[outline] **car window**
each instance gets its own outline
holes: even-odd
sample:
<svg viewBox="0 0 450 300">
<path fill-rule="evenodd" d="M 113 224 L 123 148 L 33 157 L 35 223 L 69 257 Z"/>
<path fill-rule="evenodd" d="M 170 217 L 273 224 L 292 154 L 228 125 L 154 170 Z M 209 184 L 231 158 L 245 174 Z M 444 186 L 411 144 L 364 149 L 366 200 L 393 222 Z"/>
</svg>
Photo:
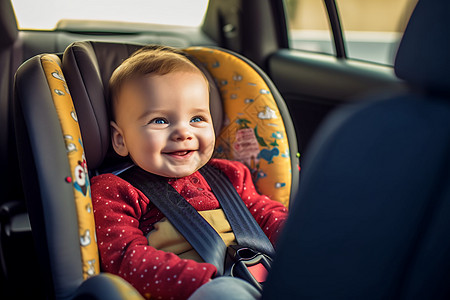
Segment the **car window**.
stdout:
<svg viewBox="0 0 450 300">
<path fill-rule="evenodd" d="M 347 55 L 350 58 L 365 60 L 386 64 L 393 65 L 397 48 L 413 9 L 418 0 L 373 0 L 369 1 L 353 0 L 336 0 L 340 15 L 341 22 L 344 33 Z"/>
<path fill-rule="evenodd" d="M 16 14 L 19 29 L 51 30 L 56 28 L 59 21 L 64 19 L 81 20 L 93 20 L 116 21 L 189 26 L 200 26 L 207 8 L 208 0 L 194 0 L 190 1 L 178 0 L 129 0 L 125 1 L 121 0 L 42 0 L 38 1 L 22 0 L 11 0 Z"/>
<path fill-rule="evenodd" d="M 393 65 L 396 52 L 400 40 L 417 0 L 335 0 L 340 18 L 347 57 L 353 59 L 363 60 L 388 65 Z M 290 47 L 297 49 L 321 52 L 334 54 L 329 48 L 333 41 L 324 1 L 312 0 L 285 0 L 288 20 Z M 326 22 L 321 21 L 326 18 Z"/>
<path fill-rule="evenodd" d="M 317 0 L 285 0 L 285 7 L 287 19 L 289 40 L 290 46 L 292 48 L 320 53 L 335 54 L 335 49 L 325 6 L 323 1 Z"/>
</svg>

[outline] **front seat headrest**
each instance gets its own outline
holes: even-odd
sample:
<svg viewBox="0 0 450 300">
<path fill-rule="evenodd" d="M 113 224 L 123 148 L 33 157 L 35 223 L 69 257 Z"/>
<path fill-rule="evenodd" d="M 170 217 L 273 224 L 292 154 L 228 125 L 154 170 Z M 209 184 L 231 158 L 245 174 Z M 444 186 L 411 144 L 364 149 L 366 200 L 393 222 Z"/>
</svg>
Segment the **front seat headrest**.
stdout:
<svg viewBox="0 0 450 300">
<path fill-rule="evenodd" d="M 450 1 L 446 0 L 419 0 L 417 7 L 414 12 L 406 29 L 398 51 L 395 63 L 395 71 L 398 77 L 405 80 L 415 87 L 422 88 L 430 92 L 448 94 L 450 93 L 450 22 L 449 14 L 450 12 Z"/>
</svg>

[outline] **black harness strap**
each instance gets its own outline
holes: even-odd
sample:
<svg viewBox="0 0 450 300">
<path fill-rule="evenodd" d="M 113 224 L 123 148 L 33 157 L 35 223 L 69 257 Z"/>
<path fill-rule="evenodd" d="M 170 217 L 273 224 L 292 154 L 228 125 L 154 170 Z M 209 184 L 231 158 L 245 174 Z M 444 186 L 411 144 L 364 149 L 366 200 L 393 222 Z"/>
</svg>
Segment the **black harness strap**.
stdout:
<svg viewBox="0 0 450 300">
<path fill-rule="evenodd" d="M 197 252 L 201 256 L 203 260 L 216 266 L 218 275 L 222 275 L 224 271 L 224 259 L 226 252 L 226 245 L 217 233 L 205 219 L 168 183 L 166 179 L 147 172 L 136 165 L 118 175 L 143 192 L 156 207 L 161 211 Z"/>
<path fill-rule="evenodd" d="M 118 175 L 143 192 L 147 197 L 169 220 L 205 261 L 216 266 L 219 276 L 224 273 L 224 261 L 227 248 L 220 236 L 202 216 L 168 183 L 167 179 L 147 172 L 136 166 L 134 166 Z M 247 208 L 227 176 L 217 169 L 208 165 L 198 170 L 208 183 L 219 202 L 235 235 L 238 245 L 248 247 L 261 252 L 271 257 L 275 255 L 274 248 Z"/>
<path fill-rule="evenodd" d="M 206 165 L 199 170 L 203 177 L 205 178 L 219 202 L 234 232 L 238 245 L 248 247 L 261 252 L 273 258 L 276 255 L 274 249 L 270 241 L 260 227 L 246 206 L 227 176 L 217 169 L 209 165 Z"/>
</svg>

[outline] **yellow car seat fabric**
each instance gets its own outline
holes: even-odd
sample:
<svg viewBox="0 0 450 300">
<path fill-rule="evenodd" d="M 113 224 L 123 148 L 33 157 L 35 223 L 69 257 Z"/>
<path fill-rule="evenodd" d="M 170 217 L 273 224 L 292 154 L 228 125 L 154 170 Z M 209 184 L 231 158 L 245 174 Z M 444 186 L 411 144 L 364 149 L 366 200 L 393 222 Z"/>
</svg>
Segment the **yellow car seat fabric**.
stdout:
<svg viewBox="0 0 450 300">
<path fill-rule="evenodd" d="M 215 79 L 221 95 L 225 114 L 223 128 L 216 141 L 215 157 L 240 161 L 249 167 L 252 173 L 255 184 L 259 192 L 288 206 L 291 192 L 292 170 L 291 151 L 296 151 L 290 149 L 285 126 L 278 104 L 275 99 L 271 89 L 256 68 L 238 56 L 219 49 L 200 47 L 193 47 L 184 50 L 189 54 L 200 60 Z"/>
<path fill-rule="evenodd" d="M 73 104 L 72 99 L 62 72 L 60 65 L 60 59 L 55 55 L 42 55 L 41 61 L 51 93 L 52 97 L 61 125 L 62 132 L 66 145 L 66 149 L 72 176 L 59 179 L 73 185 L 74 198 L 76 203 L 79 225 L 79 238 L 83 268 L 83 275 L 84 279 L 99 273 L 100 269 L 97 245 L 95 235 L 95 227 L 91 200 L 89 178 L 80 130 L 79 129 L 77 116 Z"/>
</svg>

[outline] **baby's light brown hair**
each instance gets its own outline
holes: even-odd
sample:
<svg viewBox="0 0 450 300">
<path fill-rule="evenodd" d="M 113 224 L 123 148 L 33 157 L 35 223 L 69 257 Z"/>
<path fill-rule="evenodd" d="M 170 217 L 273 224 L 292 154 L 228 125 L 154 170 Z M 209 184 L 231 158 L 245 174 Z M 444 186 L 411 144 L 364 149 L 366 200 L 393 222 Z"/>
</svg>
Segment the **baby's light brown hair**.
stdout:
<svg viewBox="0 0 450 300">
<path fill-rule="evenodd" d="M 153 45 L 149 45 L 138 50 L 123 62 L 113 73 L 109 81 L 110 105 L 110 115 L 113 121 L 115 119 L 116 113 L 114 108 L 117 103 L 119 94 L 125 83 L 135 79 L 151 75 L 165 75 L 174 72 L 182 71 L 191 72 L 199 72 L 204 78 L 209 88 L 208 80 L 204 74 L 194 63 L 189 60 L 183 52 L 175 48 L 165 46 Z"/>
</svg>

